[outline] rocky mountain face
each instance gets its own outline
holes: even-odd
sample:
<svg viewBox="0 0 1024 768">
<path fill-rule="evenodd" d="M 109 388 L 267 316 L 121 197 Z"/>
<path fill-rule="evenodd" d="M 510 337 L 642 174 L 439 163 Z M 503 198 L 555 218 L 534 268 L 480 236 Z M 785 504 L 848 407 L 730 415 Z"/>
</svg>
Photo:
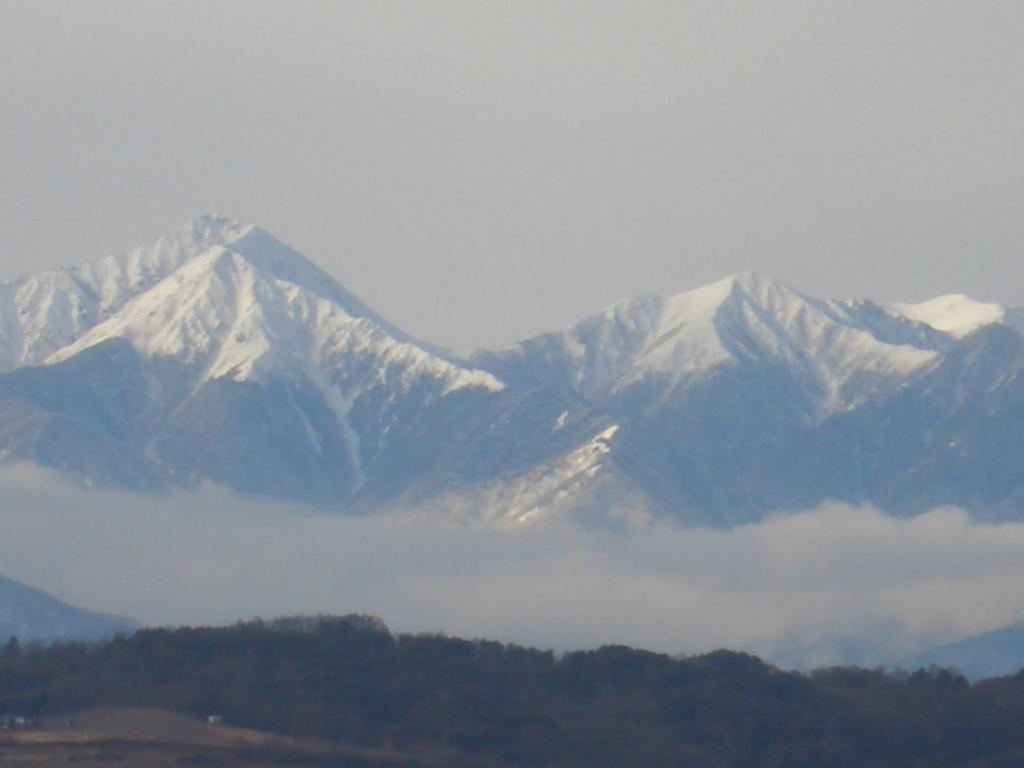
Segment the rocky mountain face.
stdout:
<svg viewBox="0 0 1024 768">
<path fill-rule="evenodd" d="M 777 510 L 804 508 L 828 499 L 873 503 L 904 516 L 944 503 L 961 504 L 984 518 L 1020 518 L 1024 493 L 1024 381 L 1024 312 L 954 296 L 914 305 L 815 300 L 763 275 L 748 272 L 669 298 L 646 296 L 621 302 L 565 330 L 461 358 L 402 333 L 299 254 L 258 228 L 208 215 L 143 248 L 78 268 L 52 271 L 0 285 L 0 457 L 51 467 L 84 482 L 135 489 L 158 489 L 213 481 L 245 494 L 298 501 L 341 512 L 405 511 L 423 517 L 445 516 L 498 525 L 550 520 L 629 526 L 658 518 L 684 524 L 737 525 Z"/>
</svg>

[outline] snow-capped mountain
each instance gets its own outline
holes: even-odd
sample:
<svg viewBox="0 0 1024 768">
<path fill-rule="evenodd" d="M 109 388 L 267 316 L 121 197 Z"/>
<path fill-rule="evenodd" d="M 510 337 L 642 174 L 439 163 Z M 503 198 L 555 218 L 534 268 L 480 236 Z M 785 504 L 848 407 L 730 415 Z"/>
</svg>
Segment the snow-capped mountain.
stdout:
<svg viewBox="0 0 1024 768">
<path fill-rule="evenodd" d="M 102 481 L 141 487 L 211 479 L 247 492 L 321 503 L 349 502 L 372 480 L 372 462 L 428 412 L 460 400 L 459 393 L 498 394 L 504 386 L 491 375 L 451 360 L 392 327 L 325 273 L 260 229 L 206 216 L 150 246 L 83 267 L 22 280 L 8 286 L 7 316 L 25 318 L 8 339 L 19 340 L 11 359 L 43 366 L 18 368 L 0 383 L 8 416 L 0 422 L 8 437 L 8 456 L 27 458 Z M 42 336 L 64 343 L 43 356 Z M 56 335 L 25 333 L 52 322 Z"/>
<path fill-rule="evenodd" d="M 26 365 L 37 365 L 76 340 L 85 332 L 119 310 L 129 301 L 152 287 L 172 272 L 209 247 L 226 242 L 238 236 L 244 227 L 224 217 L 207 215 L 147 246 L 71 269 L 51 270 L 0 285 L 0 371 Z"/>
<path fill-rule="evenodd" d="M 136 628 L 136 623 L 130 620 L 97 613 L 73 607 L 45 593 L 0 575 L 0 636 L 5 642 L 8 638 L 17 637 L 20 642 L 66 640 L 94 640 L 112 636 L 119 632 L 127 632 Z"/>
<path fill-rule="evenodd" d="M 503 350 L 478 352 L 472 361 L 514 385 L 573 391 L 621 427 L 605 464 L 616 464 L 619 445 L 641 446 L 642 460 L 629 460 L 631 477 L 644 472 L 643 487 L 656 488 L 654 505 L 679 521 L 733 524 L 751 520 L 770 510 L 813 504 L 832 497 L 860 501 L 872 499 L 845 452 L 857 453 L 858 445 L 837 439 L 837 447 L 824 452 L 820 447 L 802 463 L 785 464 L 803 454 L 813 435 L 832 434 L 835 419 L 896 396 L 904 387 L 936 366 L 956 347 L 959 339 L 896 309 L 866 301 L 825 301 L 808 297 L 765 275 L 745 273 L 666 299 L 650 296 L 620 302 L 564 331 L 546 334 Z M 841 461 L 842 480 L 825 488 L 816 475 L 816 461 L 828 462 L 831 456 Z M 801 472 L 801 485 L 792 481 Z"/>
<path fill-rule="evenodd" d="M 684 387 L 722 366 L 783 366 L 799 378 L 817 416 L 847 408 L 934 360 L 938 351 L 948 346 L 948 338 L 908 315 L 866 302 L 820 301 L 803 295 L 765 275 L 747 272 L 665 299 L 652 295 L 622 301 L 562 332 L 546 334 L 500 351 L 477 353 L 475 361 L 516 381 L 568 387 L 594 402 L 606 402 L 640 384 L 653 383 L 664 392 Z"/>
<path fill-rule="evenodd" d="M 964 504 L 982 516 L 1014 517 L 1024 496 L 1024 381 L 1024 312 L 952 296 L 914 305 L 813 299 L 763 274 L 744 273 L 671 297 L 644 296 L 620 302 L 568 328 L 464 359 L 398 331 L 331 277 L 262 229 L 207 215 L 148 246 L 73 269 L 55 270 L 0 285 L 0 395 L 0 456 L 56 468 L 87 482 L 150 490 L 211 480 L 244 493 L 293 500 L 345 511 L 407 510 L 420 517 L 442 515 L 500 524 L 566 519 L 597 524 L 629 524 L 654 519 L 729 525 L 829 499 L 879 503 L 901 515 L 944 502 Z"/>
</svg>

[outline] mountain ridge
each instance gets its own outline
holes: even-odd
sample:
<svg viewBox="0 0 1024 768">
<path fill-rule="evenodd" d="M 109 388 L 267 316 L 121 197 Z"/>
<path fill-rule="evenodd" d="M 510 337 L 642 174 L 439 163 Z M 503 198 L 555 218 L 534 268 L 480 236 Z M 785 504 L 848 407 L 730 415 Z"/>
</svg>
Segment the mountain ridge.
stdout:
<svg viewBox="0 0 1024 768">
<path fill-rule="evenodd" d="M 1012 625 L 969 636 L 925 651 L 903 660 L 895 666 L 907 669 L 917 669 L 937 666 L 956 670 L 972 681 L 1017 674 L 1024 668 L 1024 624 L 1017 623 Z"/>
<path fill-rule="evenodd" d="M 770 355 L 806 368 L 818 386 L 837 390 L 825 394 L 836 402 L 822 402 L 823 411 L 845 406 L 841 389 L 849 383 L 849 369 L 875 365 L 904 375 L 930 361 L 947 340 L 937 332 L 903 316 L 886 312 L 882 306 L 867 302 L 814 300 L 759 272 L 743 272 L 702 287 L 666 298 L 650 295 L 620 301 L 565 330 L 546 333 L 499 350 L 478 352 L 472 359 L 500 369 L 509 357 L 521 358 L 538 348 L 541 355 L 562 357 L 573 373 L 568 384 L 588 398 L 600 400 L 613 394 L 609 386 L 624 388 L 653 373 L 683 379 L 721 364 Z M 873 313 L 870 324 L 859 319 Z"/>
<path fill-rule="evenodd" d="M 1017 455 L 1012 425 L 1024 421 L 1024 382 L 1014 371 L 1021 310 L 958 299 L 912 305 L 817 299 L 759 272 L 744 272 L 672 297 L 644 296 L 622 300 L 565 329 L 461 357 L 394 328 L 332 277 L 264 230 L 209 214 L 143 247 L 81 267 L 0 283 L 0 455 L 5 461 L 30 460 L 92 483 L 155 488 L 215 481 L 243 493 L 299 501 L 335 511 L 403 511 L 418 516 L 453 516 L 497 524 L 539 520 L 619 522 L 664 519 L 687 524 L 736 525 L 782 509 L 834 500 L 885 504 L 896 514 L 911 514 L 927 503 L 961 503 L 982 516 L 1014 517 L 1024 496 L 1024 472 L 1002 461 L 997 493 L 985 489 L 984 465 L 1000 452 Z M 1001 421 L 999 446 L 986 446 L 979 431 Z M 951 466 L 948 445 L 970 445 L 971 455 Z M 939 494 L 917 477 L 938 482 Z M 929 418 L 906 419 L 922 408 Z"/>
<path fill-rule="evenodd" d="M 97 640 L 109 638 L 119 632 L 129 632 L 139 627 L 134 621 L 73 607 L 44 592 L 0 575 L 0 639 L 15 637 L 22 642 L 44 642 L 60 640 Z"/>
</svg>

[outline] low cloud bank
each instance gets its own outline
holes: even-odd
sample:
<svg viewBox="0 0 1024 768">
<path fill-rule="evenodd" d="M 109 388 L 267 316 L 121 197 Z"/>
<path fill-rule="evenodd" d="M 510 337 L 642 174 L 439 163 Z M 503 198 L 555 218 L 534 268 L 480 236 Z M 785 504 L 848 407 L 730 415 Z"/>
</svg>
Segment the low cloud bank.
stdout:
<svg viewBox="0 0 1024 768">
<path fill-rule="evenodd" d="M 393 629 L 493 638 L 562 649 L 621 643 L 675 653 L 694 653 L 722 646 L 753 651 L 791 665 L 843 662 L 878 664 L 942 642 L 1018 621 L 1024 613 L 1024 524 L 974 524 L 962 510 L 945 508 L 901 522 L 870 508 L 833 505 L 727 531 L 661 528 L 630 534 L 535 529 L 507 532 L 379 519 L 313 516 L 301 508 L 239 499 L 216 487 L 162 497 L 82 490 L 42 470 L 21 466 L 0 470 L 0 572 L 84 607 L 131 616 L 147 624 L 221 623 L 260 615 L 365 612 L 382 617 Z"/>
</svg>

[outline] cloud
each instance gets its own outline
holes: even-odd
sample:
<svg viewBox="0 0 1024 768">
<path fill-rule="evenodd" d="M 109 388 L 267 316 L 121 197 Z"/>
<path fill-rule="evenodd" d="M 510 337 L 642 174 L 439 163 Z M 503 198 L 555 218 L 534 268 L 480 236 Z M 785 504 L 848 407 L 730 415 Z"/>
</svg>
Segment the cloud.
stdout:
<svg viewBox="0 0 1024 768">
<path fill-rule="evenodd" d="M 132 616 L 148 624 L 217 623 L 252 617 L 313 612 L 378 614 L 394 629 L 494 638 L 562 649 L 622 643 L 675 653 L 692 653 L 723 646 L 754 651 L 787 663 L 874 662 L 898 658 L 933 644 L 1014 622 L 1024 606 L 1024 524 L 975 524 L 962 510 L 943 508 L 909 520 L 895 520 L 874 509 L 833 504 L 728 531 L 660 528 L 629 534 L 530 528 L 515 532 L 482 530 L 453 525 L 316 515 L 298 507 L 242 499 L 216 487 L 155 497 L 95 490 L 86 492 L 46 471 L 20 466 L 0 470 L 0 571 L 81 606 Z"/>
</svg>

